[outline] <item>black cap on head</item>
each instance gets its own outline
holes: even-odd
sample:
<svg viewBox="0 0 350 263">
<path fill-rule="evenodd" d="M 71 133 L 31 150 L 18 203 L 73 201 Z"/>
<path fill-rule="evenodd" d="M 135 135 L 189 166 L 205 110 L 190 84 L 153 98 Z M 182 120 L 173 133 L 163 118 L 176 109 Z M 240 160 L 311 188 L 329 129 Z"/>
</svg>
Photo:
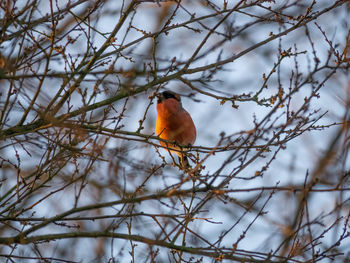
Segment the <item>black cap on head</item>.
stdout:
<svg viewBox="0 0 350 263">
<path fill-rule="evenodd" d="M 163 101 L 167 99 L 171 99 L 172 98 L 177 100 L 180 101 L 180 96 L 177 94 L 173 92 L 169 91 L 166 91 L 162 92 L 163 93 L 157 95 L 158 98 L 157 103 L 161 103 Z"/>
</svg>

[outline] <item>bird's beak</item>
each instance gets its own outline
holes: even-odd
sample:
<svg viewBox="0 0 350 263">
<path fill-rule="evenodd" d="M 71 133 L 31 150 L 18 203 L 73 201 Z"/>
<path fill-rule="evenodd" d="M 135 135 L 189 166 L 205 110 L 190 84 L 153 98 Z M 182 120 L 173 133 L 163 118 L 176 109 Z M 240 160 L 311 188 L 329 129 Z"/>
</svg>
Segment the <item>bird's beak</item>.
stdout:
<svg viewBox="0 0 350 263">
<path fill-rule="evenodd" d="M 162 95 L 163 94 L 160 93 L 156 94 L 157 99 L 157 103 L 161 103 L 162 99 Z"/>
</svg>

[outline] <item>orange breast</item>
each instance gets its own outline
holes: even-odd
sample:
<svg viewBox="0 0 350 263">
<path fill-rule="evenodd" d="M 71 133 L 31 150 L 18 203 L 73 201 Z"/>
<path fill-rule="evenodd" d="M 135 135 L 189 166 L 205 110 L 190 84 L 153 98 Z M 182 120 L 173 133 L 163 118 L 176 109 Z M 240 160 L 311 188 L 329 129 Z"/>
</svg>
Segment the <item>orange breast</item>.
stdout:
<svg viewBox="0 0 350 263">
<path fill-rule="evenodd" d="M 179 107 L 175 112 L 173 108 L 169 109 L 169 105 L 163 105 L 166 103 L 161 103 L 157 105 L 158 115 L 157 113 L 156 133 L 160 138 L 168 140 L 177 142 L 179 144 L 184 145 L 194 144 L 196 137 L 196 129 L 192 119 L 188 112 L 181 107 Z M 167 147 L 166 143 L 160 141 L 160 144 L 165 147 Z M 179 148 L 169 144 L 168 147 L 175 148 Z"/>
</svg>

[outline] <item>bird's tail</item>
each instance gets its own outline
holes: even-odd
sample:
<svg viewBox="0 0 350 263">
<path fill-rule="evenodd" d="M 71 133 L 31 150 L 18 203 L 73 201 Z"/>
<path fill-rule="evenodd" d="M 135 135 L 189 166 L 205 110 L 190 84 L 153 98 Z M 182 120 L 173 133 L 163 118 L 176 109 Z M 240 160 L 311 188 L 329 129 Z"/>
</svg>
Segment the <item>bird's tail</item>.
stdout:
<svg viewBox="0 0 350 263">
<path fill-rule="evenodd" d="M 191 168 L 191 167 L 188 160 L 187 156 L 185 154 L 181 154 L 183 155 L 179 156 L 180 163 L 183 169 L 187 170 L 187 169 Z"/>
</svg>

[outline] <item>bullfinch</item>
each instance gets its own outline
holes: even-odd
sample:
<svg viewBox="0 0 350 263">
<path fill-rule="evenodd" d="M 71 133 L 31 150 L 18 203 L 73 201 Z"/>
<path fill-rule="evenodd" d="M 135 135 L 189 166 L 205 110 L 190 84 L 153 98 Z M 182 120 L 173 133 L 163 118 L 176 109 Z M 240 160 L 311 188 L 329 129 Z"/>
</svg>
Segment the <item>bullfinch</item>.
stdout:
<svg viewBox="0 0 350 263">
<path fill-rule="evenodd" d="M 157 95 L 157 110 L 156 131 L 156 135 L 165 140 L 172 142 L 176 142 L 176 144 L 168 143 L 161 141 L 159 142 L 162 146 L 167 148 L 172 152 L 177 154 L 179 158 L 181 166 L 184 168 L 189 168 L 188 160 L 185 153 L 180 152 L 187 149 L 182 147 L 193 145 L 196 139 L 196 129 L 193 121 L 190 115 L 182 106 L 181 99 L 179 95 L 175 93 L 169 91 L 165 91 Z M 175 149 L 180 151 L 174 151 L 168 148 Z"/>
</svg>

